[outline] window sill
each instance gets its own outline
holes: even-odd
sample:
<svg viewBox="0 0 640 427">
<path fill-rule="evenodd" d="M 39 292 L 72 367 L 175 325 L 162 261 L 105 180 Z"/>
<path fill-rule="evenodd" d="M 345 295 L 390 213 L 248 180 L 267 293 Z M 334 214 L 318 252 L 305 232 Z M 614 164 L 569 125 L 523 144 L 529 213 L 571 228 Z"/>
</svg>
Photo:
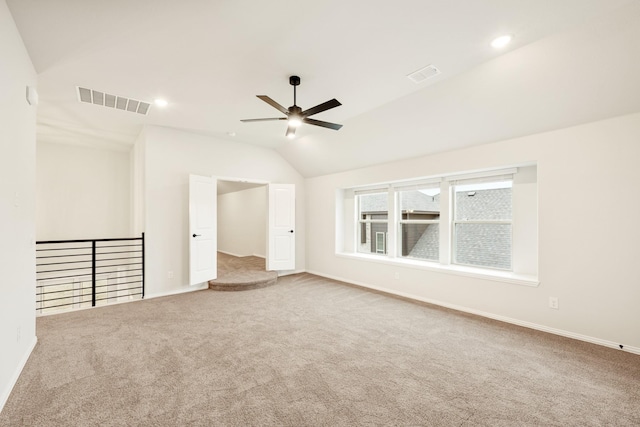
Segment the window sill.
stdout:
<svg viewBox="0 0 640 427">
<path fill-rule="evenodd" d="M 336 254 L 338 257 L 378 263 L 411 268 L 461 276 L 471 277 L 494 281 L 498 281 L 513 284 L 532 287 L 538 287 L 540 282 L 537 277 L 505 271 L 493 270 L 456 265 L 443 265 L 433 262 L 399 258 L 390 258 L 385 256 L 354 253 L 349 253 L 341 252 Z"/>
</svg>

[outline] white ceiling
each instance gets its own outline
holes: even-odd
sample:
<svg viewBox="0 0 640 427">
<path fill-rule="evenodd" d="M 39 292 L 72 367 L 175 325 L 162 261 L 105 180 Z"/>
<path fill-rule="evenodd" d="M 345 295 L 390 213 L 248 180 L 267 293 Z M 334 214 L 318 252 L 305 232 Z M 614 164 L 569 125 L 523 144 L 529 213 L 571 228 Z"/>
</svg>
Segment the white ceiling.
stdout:
<svg viewBox="0 0 640 427">
<path fill-rule="evenodd" d="M 218 195 L 236 192 L 264 186 L 267 185 L 264 183 L 253 183 L 244 181 L 240 181 L 234 180 L 235 181 L 220 179 L 217 182 L 217 193 Z"/>
<path fill-rule="evenodd" d="M 327 0 L 314 2 L 226 0 L 110 0 L 6 0 L 39 75 L 38 139 L 42 140 L 126 148 L 133 142 L 145 124 L 167 126 L 276 149 L 306 177 L 528 134 L 640 110 L 640 90 L 637 77 L 640 67 L 639 1 L 633 0 L 406 0 L 395 1 Z M 293 103 L 288 75 L 299 74 L 298 105 L 305 109 L 335 97 L 344 105 L 313 117 L 345 125 L 338 131 L 303 125 L 293 142 L 285 138 L 285 122 L 240 123 L 243 118 L 278 117 L 279 113 L 254 95 L 267 95 L 286 107 Z M 161 96 L 171 103 L 164 109 L 153 107 L 147 116 L 78 103 L 75 90 L 77 85 L 148 102 Z M 443 74 L 416 86 L 406 75 L 431 63 Z M 492 38 L 505 33 L 515 34 L 514 42 L 502 52 L 488 46 Z"/>
</svg>

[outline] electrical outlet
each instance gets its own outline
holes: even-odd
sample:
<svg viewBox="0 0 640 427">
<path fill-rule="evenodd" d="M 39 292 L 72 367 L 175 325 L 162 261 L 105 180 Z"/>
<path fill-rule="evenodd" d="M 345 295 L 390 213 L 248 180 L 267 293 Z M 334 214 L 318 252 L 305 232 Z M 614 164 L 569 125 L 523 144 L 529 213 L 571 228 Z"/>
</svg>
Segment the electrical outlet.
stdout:
<svg viewBox="0 0 640 427">
<path fill-rule="evenodd" d="M 167 279 L 173 279 L 174 277 L 174 272 L 172 271 L 168 271 L 167 277 L 169 278 Z"/>
<path fill-rule="evenodd" d="M 549 297 L 549 307 L 553 309 L 559 309 L 558 297 Z"/>
<path fill-rule="evenodd" d="M 16 335 L 17 339 L 17 343 L 20 343 L 21 339 L 21 328 L 19 325 L 17 328 L 17 333 Z"/>
<path fill-rule="evenodd" d="M 395 272 L 394 278 L 397 280 L 398 279 L 400 279 L 400 275 L 399 272 Z"/>
</svg>

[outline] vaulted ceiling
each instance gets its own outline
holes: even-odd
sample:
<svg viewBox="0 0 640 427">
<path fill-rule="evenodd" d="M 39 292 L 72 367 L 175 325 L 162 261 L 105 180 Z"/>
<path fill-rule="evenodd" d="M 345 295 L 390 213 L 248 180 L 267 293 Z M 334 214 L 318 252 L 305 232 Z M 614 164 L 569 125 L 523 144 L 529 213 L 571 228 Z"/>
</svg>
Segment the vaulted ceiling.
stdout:
<svg viewBox="0 0 640 427">
<path fill-rule="evenodd" d="M 314 2 L 226 0 L 110 0 L 7 0 L 9 6 L 39 76 L 38 138 L 43 141 L 78 143 L 127 149 L 145 125 L 167 126 L 229 140 L 276 149 L 305 177 L 309 177 L 549 130 L 640 110 L 640 2 L 633 0 L 401 0 L 397 2 L 364 0 L 327 0 Z M 288 77 L 294 73 L 303 79 L 297 94 L 298 105 L 305 109 L 335 97 L 344 105 L 313 117 L 345 125 L 338 131 L 304 125 L 292 141 L 285 138 L 285 122 L 240 123 L 241 118 L 277 117 L 279 113 L 254 95 L 267 95 L 286 107 L 294 103 Z M 77 102 L 76 85 L 148 102 L 160 97 L 170 102 L 166 108 L 152 106 L 148 116 Z M 431 63 L 442 73 L 417 85 L 405 76 Z M 496 35 L 513 34 L 513 42 L 503 50 L 494 50 L 489 44 Z"/>
</svg>

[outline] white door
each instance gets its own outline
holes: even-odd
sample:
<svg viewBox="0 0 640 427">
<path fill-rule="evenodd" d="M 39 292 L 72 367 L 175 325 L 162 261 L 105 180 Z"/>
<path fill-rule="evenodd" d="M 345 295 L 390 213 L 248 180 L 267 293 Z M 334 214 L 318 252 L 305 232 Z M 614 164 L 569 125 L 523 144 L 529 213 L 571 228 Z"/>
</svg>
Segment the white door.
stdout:
<svg viewBox="0 0 640 427">
<path fill-rule="evenodd" d="M 217 275 L 217 181 L 212 177 L 189 175 L 189 214 L 190 268 L 190 285 L 195 285 L 215 279 Z"/>
<path fill-rule="evenodd" d="M 295 269 L 295 187 L 293 184 L 269 184 L 269 208 L 268 217 L 269 229 L 268 235 L 267 270 L 291 270 Z"/>
</svg>

